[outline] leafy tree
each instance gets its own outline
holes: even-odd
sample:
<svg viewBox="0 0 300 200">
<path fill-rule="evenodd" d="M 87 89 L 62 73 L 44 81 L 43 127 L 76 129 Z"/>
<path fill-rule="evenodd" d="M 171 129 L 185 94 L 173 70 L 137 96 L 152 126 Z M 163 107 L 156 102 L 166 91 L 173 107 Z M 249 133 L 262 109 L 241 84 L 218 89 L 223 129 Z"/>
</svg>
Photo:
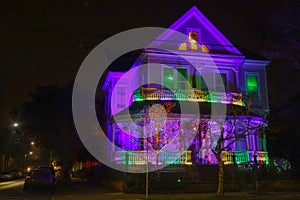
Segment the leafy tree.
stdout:
<svg viewBox="0 0 300 200">
<path fill-rule="evenodd" d="M 20 114 L 19 120 L 22 124 L 22 130 L 28 137 L 32 137 L 40 147 L 47 154 L 46 159 L 49 163 L 49 158 L 58 160 L 62 163 L 63 177 L 66 182 L 70 177 L 70 170 L 73 164 L 77 159 L 81 152 L 85 150 L 78 136 L 73 122 L 72 109 L 72 89 L 71 85 L 64 88 L 60 88 L 56 85 L 51 85 L 47 86 L 38 86 L 34 93 L 30 93 L 30 100 L 24 103 L 17 109 Z"/>
<path fill-rule="evenodd" d="M 226 122 L 222 125 L 220 125 L 220 134 L 216 139 L 216 144 L 213 149 L 211 149 L 216 158 L 218 162 L 219 169 L 219 173 L 218 188 L 217 195 L 221 197 L 224 196 L 224 162 L 222 159 L 222 152 L 228 150 L 232 144 L 244 138 L 248 135 L 250 135 L 257 130 L 261 129 L 264 125 L 260 123 L 256 125 L 250 125 L 251 123 L 251 117 L 241 118 L 243 119 L 237 119 L 235 116 L 233 119 L 227 118 Z"/>
<path fill-rule="evenodd" d="M 18 168 L 22 168 L 23 166 L 22 167 L 24 160 L 24 155 L 28 153 L 29 147 L 29 145 L 26 137 L 24 137 L 17 128 L 6 126 L 1 125 L 0 128 L 0 156 L 2 153 L 1 161 L 3 162 L 2 165 L 2 170 L 8 168 L 9 166 L 9 160 L 14 157 L 15 161 L 18 161 L 16 166 L 12 166 Z"/>
<path fill-rule="evenodd" d="M 272 61 L 268 67 L 268 81 L 271 111 L 268 119 L 272 127 L 276 127 L 276 133 L 272 133 L 273 137 L 268 140 L 268 148 L 273 155 L 286 158 L 296 164 L 300 164 L 298 145 L 300 136 L 299 128 L 295 119 L 299 116 L 299 112 L 298 105 L 300 93 L 299 87 L 300 63 L 299 55 L 300 51 L 300 42 L 299 38 L 300 30 L 300 18 L 298 13 L 299 1 L 280 1 L 274 9 L 273 13 L 270 17 L 270 24 L 268 32 L 265 38 L 268 42 L 267 50 L 263 53 L 265 57 Z"/>
</svg>

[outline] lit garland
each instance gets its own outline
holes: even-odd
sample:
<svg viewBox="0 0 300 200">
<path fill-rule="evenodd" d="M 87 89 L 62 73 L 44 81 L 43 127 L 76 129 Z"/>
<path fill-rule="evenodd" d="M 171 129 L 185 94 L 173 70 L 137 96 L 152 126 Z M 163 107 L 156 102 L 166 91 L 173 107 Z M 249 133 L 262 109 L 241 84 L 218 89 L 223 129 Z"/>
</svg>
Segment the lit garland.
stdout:
<svg viewBox="0 0 300 200">
<path fill-rule="evenodd" d="M 273 164 L 276 169 L 278 173 L 286 172 L 291 170 L 291 164 L 288 160 L 284 159 L 276 160 L 275 158 L 273 161 Z"/>
<path fill-rule="evenodd" d="M 217 103 L 232 104 L 237 105 L 244 106 L 244 104 L 242 100 L 242 94 L 238 93 L 228 92 L 215 92 L 211 91 L 211 92 L 193 89 L 188 90 L 176 89 L 171 89 L 151 88 L 141 88 L 134 91 L 134 101 L 155 100 L 174 100 L 185 101 L 206 102 Z"/>
</svg>

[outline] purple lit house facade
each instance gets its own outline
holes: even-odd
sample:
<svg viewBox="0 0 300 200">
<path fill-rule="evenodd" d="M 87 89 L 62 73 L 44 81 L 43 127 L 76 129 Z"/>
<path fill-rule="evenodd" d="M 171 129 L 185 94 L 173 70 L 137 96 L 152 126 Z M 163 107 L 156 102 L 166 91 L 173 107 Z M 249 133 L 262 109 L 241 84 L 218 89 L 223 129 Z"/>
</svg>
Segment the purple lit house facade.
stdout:
<svg viewBox="0 0 300 200">
<path fill-rule="evenodd" d="M 245 56 L 233 45 L 225 37 L 195 6 L 188 11 L 168 29 L 181 33 L 180 37 L 172 37 L 173 32 L 164 31 L 148 48 L 143 49 L 136 61 L 128 71 L 117 72 L 109 71 L 102 88 L 106 95 L 105 104 L 107 136 L 114 145 L 110 150 L 112 159 L 116 164 L 143 165 L 147 163 L 170 165 L 218 164 L 212 151 L 216 142 L 215 137 L 220 134 L 222 128 L 226 129 L 231 123 L 231 128 L 226 130 L 228 134 L 245 134 L 245 136 L 233 141 L 225 141 L 229 147 L 222 152 L 222 160 L 227 164 L 233 164 L 233 158 L 237 164 L 253 162 L 255 158 L 258 162 L 268 163 L 268 157 L 264 128 L 255 129 L 250 127 L 267 127 L 268 123 L 265 119 L 269 111 L 266 72 L 266 68 L 269 62 L 265 60 L 250 59 Z M 219 106 L 226 109 L 221 127 L 217 116 L 213 116 L 213 110 Z M 250 103 L 251 107 L 249 112 L 247 108 Z M 240 125 L 247 123 L 247 127 Z M 155 45 L 161 47 L 155 49 Z"/>
</svg>

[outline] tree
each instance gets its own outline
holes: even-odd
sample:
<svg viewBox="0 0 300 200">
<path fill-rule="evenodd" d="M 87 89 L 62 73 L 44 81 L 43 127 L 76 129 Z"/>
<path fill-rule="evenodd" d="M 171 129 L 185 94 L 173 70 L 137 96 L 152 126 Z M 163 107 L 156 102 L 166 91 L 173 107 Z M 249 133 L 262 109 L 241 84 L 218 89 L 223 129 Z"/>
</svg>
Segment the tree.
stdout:
<svg viewBox="0 0 300 200">
<path fill-rule="evenodd" d="M 277 3 L 273 13 L 270 17 L 270 25 L 265 39 L 269 42 L 267 47 L 268 49 L 263 52 L 264 56 L 272 61 L 268 67 L 268 81 L 271 111 L 268 119 L 272 127 L 276 126 L 277 134 L 268 143 L 268 148 L 273 155 L 286 158 L 293 162 L 293 164 L 300 164 L 299 155 L 297 149 L 299 141 L 300 135 L 299 129 L 294 120 L 299 114 L 297 103 L 300 93 L 299 87 L 300 63 L 299 55 L 300 51 L 300 42 L 299 38 L 300 30 L 300 18 L 298 13 L 299 1 L 286 1 L 286 0 Z M 284 149 L 280 148 L 285 145 Z"/>
<path fill-rule="evenodd" d="M 165 102 L 160 105 L 156 104 L 151 106 L 149 105 L 140 110 L 136 110 L 131 113 L 131 115 L 134 119 L 136 123 L 140 127 L 147 126 L 147 135 L 143 132 L 144 130 L 136 127 L 130 123 L 122 122 L 131 130 L 135 130 L 139 132 L 145 139 L 146 145 L 145 143 L 146 149 L 150 149 L 154 151 L 155 155 L 156 164 L 158 167 L 158 155 L 164 148 L 169 142 L 173 136 L 165 134 L 174 132 L 174 130 L 167 130 L 161 131 L 161 127 L 166 127 L 164 125 L 167 114 L 171 112 L 172 108 L 177 104 L 169 102 Z"/>
<path fill-rule="evenodd" d="M 217 196 L 224 197 L 224 162 L 222 159 L 222 152 L 231 149 L 231 145 L 242 139 L 246 139 L 247 136 L 258 133 L 261 134 L 262 130 L 265 126 L 265 122 L 263 121 L 259 122 L 252 119 L 254 118 L 250 116 L 250 110 L 246 110 L 240 107 L 228 107 L 227 112 L 230 114 L 223 119 L 213 119 L 217 124 L 219 126 L 217 135 L 211 131 L 207 133 L 208 137 L 212 139 L 210 144 L 211 150 L 215 157 L 218 162 L 219 169 L 218 184 Z M 213 123 L 208 121 L 209 126 L 211 127 Z M 235 164 L 235 154 L 233 161 Z"/>
<path fill-rule="evenodd" d="M 19 168 L 23 168 L 24 162 L 24 155 L 28 153 L 29 148 L 29 144 L 26 137 L 16 128 L 1 125 L 0 128 L 0 155 L 2 154 L 1 159 L 0 157 L 2 164 L 2 170 L 7 169 L 9 166 L 9 160 L 13 158 L 15 162 L 14 165 L 9 167 Z"/>
<path fill-rule="evenodd" d="M 50 85 L 48 86 L 38 86 L 34 93 L 30 93 L 30 100 L 22 104 L 17 110 L 19 114 L 19 120 L 22 124 L 22 131 L 29 137 L 34 138 L 35 141 L 46 154 L 44 161 L 40 162 L 47 162 L 43 164 L 49 164 L 49 160 L 58 159 L 62 165 L 63 177 L 66 182 L 70 177 L 70 170 L 73 164 L 76 160 L 80 152 L 85 150 L 77 134 L 73 121 L 71 102 L 72 98 L 72 85 L 60 89 L 57 85 Z"/>
</svg>

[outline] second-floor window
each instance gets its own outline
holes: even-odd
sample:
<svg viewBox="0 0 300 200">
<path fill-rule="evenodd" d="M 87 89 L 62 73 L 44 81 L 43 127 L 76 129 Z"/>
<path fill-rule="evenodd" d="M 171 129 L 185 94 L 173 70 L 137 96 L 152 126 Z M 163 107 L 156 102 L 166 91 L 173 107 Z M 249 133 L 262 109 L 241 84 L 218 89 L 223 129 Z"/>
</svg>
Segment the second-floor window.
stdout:
<svg viewBox="0 0 300 200">
<path fill-rule="evenodd" d="M 174 68 L 169 68 L 165 67 L 163 71 L 163 81 L 164 87 L 171 89 L 176 89 L 174 88 L 181 89 L 186 89 L 187 79 L 187 69 L 185 68 L 177 68 L 177 70 L 172 69 Z"/>
<path fill-rule="evenodd" d="M 125 106 L 125 87 L 117 87 L 117 97 L 118 95 L 117 100 L 117 107 L 120 108 L 124 108 Z"/>
<path fill-rule="evenodd" d="M 187 69 L 183 68 L 178 68 L 177 71 L 177 88 L 180 89 L 186 89 L 186 84 L 188 80 L 187 79 Z"/>
<path fill-rule="evenodd" d="M 163 81 L 164 87 L 171 89 L 173 89 L 175 84 L 174 83 L 174 73 L 173 68 L 164 68 L 163 77 Z"/>
<path fill-rule="evenodd" d="M 247 94 L 250 96 L 254 97 L 258 97 L 258 77 L 255 75 L 246 75 L 246 80 Z"/>
<path fill-rule="evenodd" d="M 203 77 L 204 76 L 199 75 L 199 76 L 194 77 L 196 78 L 192 77 L 192 86 L 192 87 L 197 89 L 200 90 L 204 90 L 204 91 L 208 90 L 206 83 Z M 194 81 L 196 82 L 193 83 L 193 81 Z"/>
<path fill-rule="evenodd" d="M 221 73 L 219 74 L 215 74 L 215 88 L 217 91 L 222 90 L 223 90 L 223 87 L 226 92 L 227 87 L 227 74 L 225 73 Z"/>
</svg>

